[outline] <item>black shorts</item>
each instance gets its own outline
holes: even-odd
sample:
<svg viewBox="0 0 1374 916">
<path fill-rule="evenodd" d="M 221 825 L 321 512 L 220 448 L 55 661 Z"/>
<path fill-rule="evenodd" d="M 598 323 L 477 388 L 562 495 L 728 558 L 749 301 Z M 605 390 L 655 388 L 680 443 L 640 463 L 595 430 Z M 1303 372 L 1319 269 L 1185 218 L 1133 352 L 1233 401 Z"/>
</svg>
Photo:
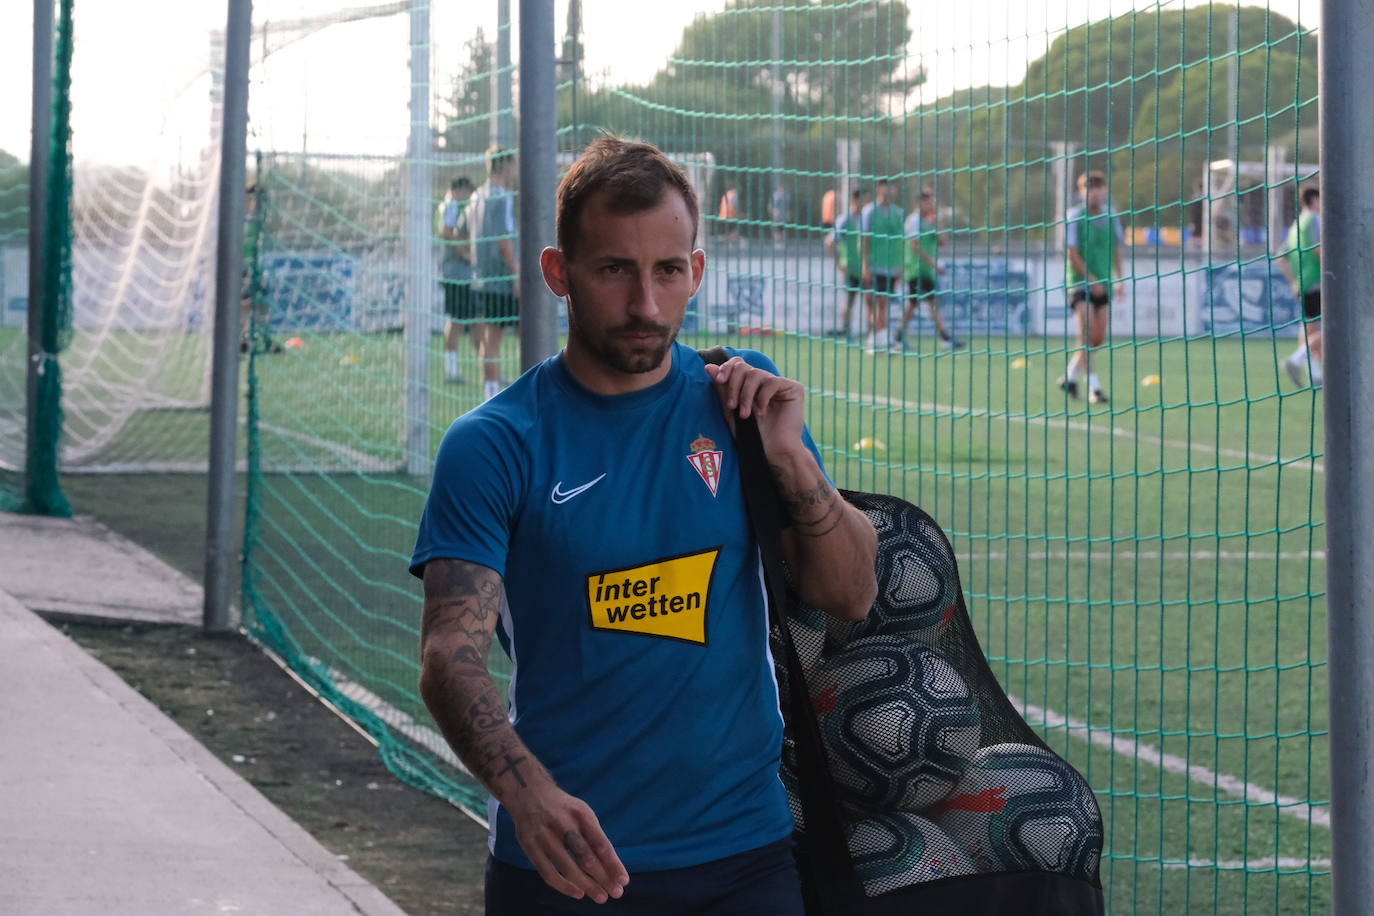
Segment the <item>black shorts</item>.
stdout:
<svg viewBox="0 0 1374 916">
<path fill-rule="evenodd" d="M 1071 295 L 1070 302 L 1071 309 L 1075 309 L 1084 302 L 1090 302 L 1096 308 L 1110 306 L 1110 287 L 1106 286 L 1108 291 L 1101 294 L 1089 292 L 1086 288 L 1075 289 Z"/>
<path fill-rule="evenodd" d="M 896 291 L 897 283 L 896 277 L 891 275 L 881 274 L 875 272 L 872 276 L 872 280 L 871 291 L 876 294 L 890 295 Z"/>
<path fill-rule="evenodd" d="M 444 312 L 448 319 L 455 321 L 470 321 L 476 317 L 473 292 L 470 285 L 470 281 L 444 280 L 442 284 L 444 292 Z"/>
<path fill-rule="evenodd" d="M 793 855 L 793 842 L 790 838 L 706 864 L 662 871 L 633 871 L 623 897 L 601 906 L 589 899 L 575 900 L 550 888 L 536 872 L 512 865 L 488 856 L 486 871 L 485 912 L 488 916 L 541 916 L 614 913 L 618 916 L 805 916 L 798 873 Z"/>
<path fill-rule="evenodd" d="M 908 281 L 908 293 L 910 298 L 922 299 L 930 297 L 934 295 L 936 291 L 936 284 L 934 280 L 925 276 L 919 276 Z"/>
<path fill-rule="evenodd" d="M 490 323 L 506 323 L 515 321 L 518 317 L 518 298 L 512 293 L 477 292 L 475 296 L 477 319 Z"/>
<path fill-rule="evenodd" d="M 1303 294 L 1302 299 L 1303 317 L 1308 320 L 1313 320 L 1321 318 L 1321 291 L 1319 288 L 1310 291 Z"/>
<path fill-rule="evenodd" d="M 851 290 L 858 290 L 863 288 L 863 284 L 862 277 L 857 275 L 847 275 L 847 288 Z"/>
</svg>

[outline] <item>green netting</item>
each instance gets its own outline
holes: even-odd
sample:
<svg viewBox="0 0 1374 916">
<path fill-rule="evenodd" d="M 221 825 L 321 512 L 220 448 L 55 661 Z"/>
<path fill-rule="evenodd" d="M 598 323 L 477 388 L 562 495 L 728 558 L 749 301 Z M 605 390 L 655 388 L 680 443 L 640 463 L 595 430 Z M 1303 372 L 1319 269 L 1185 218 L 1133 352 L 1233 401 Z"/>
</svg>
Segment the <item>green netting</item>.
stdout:
<svg viewBox="0 0 1374 916">
<path fill-rule="evenodd" d="M 839 484 L 903 495 L 932 513 L 949 531 L 960 557 L 972 616 L 998 676 L 1045 738 L 1089 777 L 1109 825 L 1103 877 L 1114 912 L 1307 912 L 1329 908 L 1321 391 L 1306 384 L 1319 362 L 1304 356 L 1287 375 L 1303 312 L 1282 267 L 1300 186 L 1317 177 L 1316 39 L 1307 7 L 1114 3 L 1111 16 L 1090 21 L 1063 4 L 942 8 L 880 0 L 705 4 L 694 18 L 665 13 L 657 28 L 684 29 L 670 54 L 644 79 L 595 40 L 618 25 L 590 4 L 584 34 L 564 40 L 558 106 L 564 162 L 598 128 L 650 139 L 684 164 L 701 197 L 708 276 L 683 329 L 686 342 L 759 347 L 808 387 L 810 425 Z M 379 736 L 389 763 L 417 784 L 475 808 L 483 793 L 454 766 L 416 694 L 419 587 L 405 572 L 434 447 L 447 423 L 482 399 L 481 368 L 468 337 L 458 340 L 459 383 L 446 381 L 436 211 L 453 176 L 482 181 L 482 150 L 504 129 L 493 11 L 437 2 L 412 44 L 402 15 L 353 21 L 346 10 L 289 46 L 311 61 L 306 115 L 286 114 L 303 78 L 282 53 L 255 68 L 253 106 L 263 214 L 258 256 L 261 340 L 249 363 L 250 496 L 243 600 L 249 626 Z M 897 339 L 909 288 L 868 315 L 862 296 L 827 248 L 830 191 L 842 216 L 852 190 L 872 191 L 885 179 L 902 216 L 872 246 L 905 248 L 906 220 L 924 190 L 934 195 L 935 287 L 950 348 L 922 303 Z M 1122 226 L 1120 294 L 1093 364 L 1107 403 L 1070 398 L 1058 384 L 1076 347 L 1065 254 L 1070 232 L 1084 233 L 1077 178 L 1091 169 L 1104 173 L 1108 210 Z M 368 79 L 394 89 L 393 120 L 365 134 L 351 126 L 349 71 L 366 58 Z M 407 142 L 408 55 L 428 54 L 430 143 Z M 500 371 L 514 372 L 516 347 L 508 336 Z"/>
</svg>

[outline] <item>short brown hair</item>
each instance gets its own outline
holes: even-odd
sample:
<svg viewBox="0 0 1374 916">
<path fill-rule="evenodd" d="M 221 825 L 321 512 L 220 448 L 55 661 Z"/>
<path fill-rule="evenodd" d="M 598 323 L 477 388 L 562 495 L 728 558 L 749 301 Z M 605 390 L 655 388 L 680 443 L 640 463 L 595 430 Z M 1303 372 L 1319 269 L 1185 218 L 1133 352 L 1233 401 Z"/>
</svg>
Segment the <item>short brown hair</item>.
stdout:
<svg viewBox="0 0 1374 916">
<path fill-rule="evenodd" d="M 683 170 L 652 144 L 603 135 L 589 145 L 563 178 L 558 187 L 556 226 L 558 246 L 567 255 L 571 255 L 581 213 L 590 199 L 599 192 L 606 191 L 608 208 L 615 213 L 635 213 L 650 209 L 662 201 L 666 188 L 676 189 L 683 197 L 691 218 L 693 246 L 695 245 L 699 208 L 697 197 Z"/>
<path fill-rule="evenodd" d="M 1080 188 L 1085 190 L 1090 187 L 1107 187 L 1105 175 L 1100 171 L 1094 170 L 1083 173 L 1079 176 L 1078 183 Z"/>
<path fill-rule="evenodd" d="M 488 174 L 493 175 L 502 170 L 515 159 L 515 153 L 498 145 L 492 145 L 486 151 L 486 165 Z"/>
</svg>

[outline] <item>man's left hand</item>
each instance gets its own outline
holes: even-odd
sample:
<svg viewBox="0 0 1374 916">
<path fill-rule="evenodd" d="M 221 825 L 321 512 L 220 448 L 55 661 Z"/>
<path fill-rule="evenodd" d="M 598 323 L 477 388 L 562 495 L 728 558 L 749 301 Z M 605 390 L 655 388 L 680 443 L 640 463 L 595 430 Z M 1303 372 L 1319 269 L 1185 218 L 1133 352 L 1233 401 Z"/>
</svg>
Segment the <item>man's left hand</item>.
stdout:
<svg viewBox="0 0 1374 916">
<path fill-rule="evenodd" d="M 706 370 L 713 380 L 733 431 L 736 412 L 741 419 L 755 416 L 766 451 L 801 447 L 804 424 L 804 387 L 798 382 L 777 376 L 763 369 L 751 366 L 737 355 L 720 365 L 706 364 Z"/>
</svg>

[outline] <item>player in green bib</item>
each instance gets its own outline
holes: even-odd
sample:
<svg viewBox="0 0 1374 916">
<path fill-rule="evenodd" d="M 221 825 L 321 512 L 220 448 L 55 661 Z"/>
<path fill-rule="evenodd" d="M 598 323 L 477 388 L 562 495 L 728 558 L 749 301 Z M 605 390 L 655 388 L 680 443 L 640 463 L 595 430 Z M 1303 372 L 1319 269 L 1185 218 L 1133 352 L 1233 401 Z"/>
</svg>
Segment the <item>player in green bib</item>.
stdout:
<svg viewBox="0 0 1374 916">
<path fill-rule="evenodd" d="M 863 267 L 861 245 L 861 217 L 867 193 L 855 187 L 850 196 L 850 209 L 836 220 L 833 230 L 825 238 L 825 248 L 835 261 L 840 276 L 844 282 L 845 299 L 840 323 L 833 335 L 845 338 L 849 333 L 853 305 L 856 297 L 864 287 L 862 277 Z"/>
<path fill-rule="evenodd" d="M 1321 206 L 1320 191 L 1315 187 L 1306 187 L 1301 194 L 1302 210 L 1286 236 L 1284 258 L 1278 263 L 1302 303 L 1304 322 L 1302 339 L 1297 349 L 1284 361 L 1284 368 L 1295 384 L 1303 385 L 1302 369 L 1309 368 L 1312 384 L 1321 386 L 1323 352 L 1321 322 Z M 1311 356 L 1309 367 L 1308 352 Z"/>
<path fill-rule="evenodd" d="M 941 315 L 937 294 L 937 276 L 946 270 L 938 263 L 938 251 L 943 242 L 939 234 L 936 220 L 938 209 L 934 193 L 931 189 L 921 192 L 918 210 L 907 218 L 905 226 L 905 274 L 908 286 L 908 294 L 901 323 L 897 331 L 896 341 L 904 349 L 909 349 L 904 339 L 909 324 L 922 300 L 927 302 L 939 336 L 947 349 L 961 349 L 965 344 L 950 334 Z"/>
<path fill-rule="evenodd" d="M 884 179 L 876 183 L 875 201 L 864 207 L 861 213 L 862 239 L 861 243 L 863 274 L 869 318 L 869 349 L 886 349 L 889 345 L 887 337 L 890 311 L 890 298 L 898 289 L 904 275 L 905 215 L 888 181 Z"/>
<path fill-rule="evenodd" d="M 1121 250 L 1124 244 L 1124 234 L 1118 219 L 1108 206 L 1108 191 L 1106 179 L 1101 172 L 1092 171 L 1081 175 L 1078 182 L 1084 203 L 1070 210 L 1066 220 L 1066 284 L 1070 297 L 1069 302 L 1078 322 L 1077 345 L 1070 358 L 1066 375 L 1057 380 L 1059 385 L 1072 399 L 1079 396 L 1079 378 L 1086 374 L 1090 401 L 1094 403 L 1106 403 L 1108 399 L 1092 366 L 1092 350 L 1102 345 L 1107 335 L 1113 281 L 1119 281 L 1122 273 Z M 1117 282 L 1117 299 L 1124 298 L 1125 285 Z"/>
</svg>

